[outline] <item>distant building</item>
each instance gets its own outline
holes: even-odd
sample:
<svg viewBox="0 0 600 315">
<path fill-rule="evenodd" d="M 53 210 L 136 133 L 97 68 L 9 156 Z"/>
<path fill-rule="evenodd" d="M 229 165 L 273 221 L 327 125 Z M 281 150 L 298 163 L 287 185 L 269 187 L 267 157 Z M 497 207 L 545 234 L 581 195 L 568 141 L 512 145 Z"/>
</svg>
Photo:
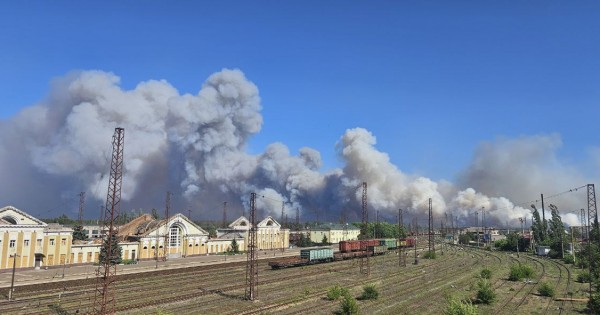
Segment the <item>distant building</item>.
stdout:
<svg viewBox="0 0 600 315">
<path fill-rule="evenodd" d="M 340 241 L 351 240 L 357 240 L 360 233 L 360 229 L 351 224 L 344 224 L 326 223 L 320 225 L 316 227 L 311 228 L 309 232 L 310 236 L 310 240 L 314 243 L 321 243 L 324 236 L 327 237 L 328 243 L 339 243 Z"/>
</svg>

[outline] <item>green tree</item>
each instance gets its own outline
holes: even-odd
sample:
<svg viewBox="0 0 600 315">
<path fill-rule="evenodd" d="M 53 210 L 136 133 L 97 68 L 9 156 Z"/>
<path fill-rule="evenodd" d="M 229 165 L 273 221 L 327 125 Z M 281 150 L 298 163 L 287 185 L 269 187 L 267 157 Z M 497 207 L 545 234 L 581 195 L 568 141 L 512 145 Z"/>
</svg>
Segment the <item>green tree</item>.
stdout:
<svg viewBox="0 0 600 315">
<path fill-rule="evenodd" d="M 459 235 L 459 243 L 462 244 L 468 245 L 471 241 L 475 241 L 476 239 L 476 237 L 474 233 L 472 232 L 467 232 L 467 233 Z"/>
<path fill-rule="evenodd" d="M 324 245 L 327 245 L 328 244 L 328 240 L 326 235 L 323 235 L 322 241 L 320 242 Z"/>
<path fill-rule="evenodd" d="M 478 311 L 477 306 L 472 304 L 471 301 L 467 300 L 463 301 L 456 298 L 450 298 L 446 307 L 443 313 L 445 315 L 477 315 Z"/>
<path fill-rule="evenodd" d="M 159 217 L 158 210 L 154 208 L 151 210 L 151 214 L 152 218 L 156 220 L 160 218 Z"/>
<path fill-rule="evenodd" d="M 239 253 L 239 246 L 235 238 L 234 238 L 231 243 L 231 252 L 235 254 Z"/>
<path fill-rule="evenodd" d="M 110 241 L 110 245 L 111 249 L 110 252 L 108 251 L 109 243 L 109 239 L 107 238 L 104 239 L 100 252 L 100 264 L 104 264 L 104 263 L 108 258 L 111 265 L 119 264 L 122 260 L 121 256 L 122 254 L 122 249 L 118 242 L 116 235 L 114 235 Z"/>
<path fill-rule="evenodd" d="M 306 236 L 305 237 L 304 233 L 300 233 L 300 237 L 297 245 L 300 247 L 309 247 L 313 245 L 311 240 Z"/>
<path fill-rule="evenodd" d="M 551 204 L 550 206 L 551 212 L 551 218 L 549 226 L 548 242 L 550 247 L 552 251 L 559 254 L 556 258 L 563 258 L 563 242 L 566 237 L 565 232 L 564 225 L 558 211 L 558 209 L 555 205 Z"/>
<path fill-rule="evenodd" d="M 483 279 L 478 282 L 477 302 L 485 304 L 491 304 L 495 301 L 496 297 L 496 293 L 494 292 L 491 283 L 487 280 Z"/>
<path fill-rule="evenodd" d="M 541 245 L 546 245 L 547 233 L 547 228 L 546 230 L 547 223 L 542 221 L 540 217 L 539 211 L 537 209 L 533 204 L 532 207 L 534 210 L 532 216 L 533 214 L 533 220 L 531 228 L 532 230 L 535 241 L 536 242 Z"/>
<path fill-rule="evenodd" d="M 88 239 L 87 235 L 83 229 L 84 228 L 80 225 L 78 225 L 74 227 L 72 239 L 73 242 L 77 240 L 84 241 Z"/>
</svg>

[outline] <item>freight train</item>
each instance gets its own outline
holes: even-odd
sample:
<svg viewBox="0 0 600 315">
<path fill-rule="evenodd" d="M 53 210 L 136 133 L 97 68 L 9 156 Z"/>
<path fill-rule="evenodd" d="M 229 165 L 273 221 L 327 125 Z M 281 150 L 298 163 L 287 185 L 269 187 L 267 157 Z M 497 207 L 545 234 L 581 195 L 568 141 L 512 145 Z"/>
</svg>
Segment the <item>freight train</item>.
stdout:
<svg viewBox="0 0 600 315">
<path fill-rule="evenodd" d="M 380 239 L 344 241 L 339 241 L 339 252 L 334 252 L 332 248 L 302 249 L 300 252 L 300 256 L 284 257 L 277 259 L 270 260 L 268 264 L 273 269 L 310 265 L 320 263 L 324 263 L 343 260 L 384 254 L 391 250 L 402 248 L 413 247 L 415 243 L 414 238 L 405 238 L 400 240 L 394 239 Z"/>
</svg>

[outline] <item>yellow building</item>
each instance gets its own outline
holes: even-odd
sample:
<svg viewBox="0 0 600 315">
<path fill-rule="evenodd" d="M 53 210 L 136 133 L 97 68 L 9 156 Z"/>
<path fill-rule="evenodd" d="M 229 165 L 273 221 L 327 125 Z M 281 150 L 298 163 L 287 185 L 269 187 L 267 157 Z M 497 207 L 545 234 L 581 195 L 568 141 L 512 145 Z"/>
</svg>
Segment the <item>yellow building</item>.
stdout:
<svg viewBox="0 0 600 315">
<path fill-rule="evenodd" d="M 177 258 L 204 254 L 208 253 L 207 241 L 209 236 L 207 232 L 183 215 L 178 213 L 170 217 L 169 220 L 156 220 L 150 214 L 145 214 L 120 227 L 119 232 L 120 239 L 124 241 L 134 242 L 138 244 L 138 249 L 136 252 L 136 259 L 154 259 L 158 256 L 160 258 Z"/>
<path fill-rule="evenodd" d="M 257 224 L 257 245 L 259 250 L 266 250 L 288 248 L 289 246 L 289 229 L 282 229 L 280 224 L 270 216 L 268 216 Z M 243 244 L 247 244 L 248 232 L 251 225 L 249 220 L 243 216 L 241 216 L 230 224 L 227 229 L 217 229 L 217 236 L 220 238 L 232 233 L 240 233 L 246 242 Z M 245 250 L 247 250 L 247 246 L 239 246 Z"/>
<path fill-rule="evenodd" d="M 12 268 L 14 263 L 15 268 L 40 268 L 46 266 L 61 265 L 69 263 L 68 259 L 71 253 L 72 234 L 73 230 L 56 224 L 47 224 L 12 206 L 7 206 L 0 209 L 0 269 L 5 269 Z"/>
<path fill-rule="evenodd" d="M 56 267 L 74 264 L 87 264 L 98 263 L 102 242 L 101 238 L 92 238 L 87 241 L 78 241 L 74 245 L 72 237 L 73 229 L 56 224 L 47 224 L 12 206 L 8 206 L 0 209 L 0 270 L 12 269 L 13 265 L 17 268 L 39 268 Z M 147 213 L 118 228 L 118 236 L 123 260 L 153 259 L 166 257 L 172 259 L 190 256 L 222 253 L 230 250 L 234 239 L 237 243 L 240 251 L 246 250 L 248 233 L 250 222 L 244 217 L 237 218 L 227 229 L 220 230 L 216 238 L 209 238 L 209 234 L 182 214 L 175 214 L 167 220 L 157 220 Z M 269 216 L 257 224 L 258 250 L 287 248 L 289 244 L 289 230 L 281 228 L 280 224 Z"/>
<path fill-rule="evenodd" d="M 324 236 L 327 238 L 327 242 L 333 244 L 339 243 L 341 241 L 353 240 L 357 240 L 360 233 L 360 229 L 351 224 L 339 224 L 329 223 L 327 224 L 323 224 L 316 227 L 310 229 L 310 240 L 315 243 L 321 243 Z"/>
</svg>

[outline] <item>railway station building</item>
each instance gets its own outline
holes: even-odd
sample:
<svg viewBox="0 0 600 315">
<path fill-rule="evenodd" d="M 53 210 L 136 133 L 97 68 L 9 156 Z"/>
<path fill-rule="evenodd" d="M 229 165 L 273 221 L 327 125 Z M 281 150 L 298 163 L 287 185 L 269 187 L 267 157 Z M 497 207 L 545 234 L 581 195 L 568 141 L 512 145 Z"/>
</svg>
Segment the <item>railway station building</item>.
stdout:
<svg viewBox="0 0 600 315">
<path fill-rule="evenodd" d="M 57 224 L 48 224 L 12 206 L 0 207 L 0 272 L 10 270 L 14 267 L 20 269 L 36 269 L 69 265 L 93 264 L 99 261 L 102 240 L 101 227 L 88 226 L 89 230 L 93 231 L 87 241 L 72 241 L 73 229 Z M 118 237 L 123 260 L 149 260 L 159 258 L 175 259 L 191 256 L 217 254 L 230 250 L 234 239 L 240 250 L 246 250 L 250 221 L 244 217 L 238 218 L 225 229 L 219 229 L 216 237 L 210 238 L 209 233 L 178 212 L 166 220 L 154 219 L 150 214 L 144 214 L 126 224 L 119 227 Z M 289 229 L 283 229 L 277 221 L 269 216 L 257 224 L 258 250 L 269 250 L 289 247 Z"/>
</svg>

